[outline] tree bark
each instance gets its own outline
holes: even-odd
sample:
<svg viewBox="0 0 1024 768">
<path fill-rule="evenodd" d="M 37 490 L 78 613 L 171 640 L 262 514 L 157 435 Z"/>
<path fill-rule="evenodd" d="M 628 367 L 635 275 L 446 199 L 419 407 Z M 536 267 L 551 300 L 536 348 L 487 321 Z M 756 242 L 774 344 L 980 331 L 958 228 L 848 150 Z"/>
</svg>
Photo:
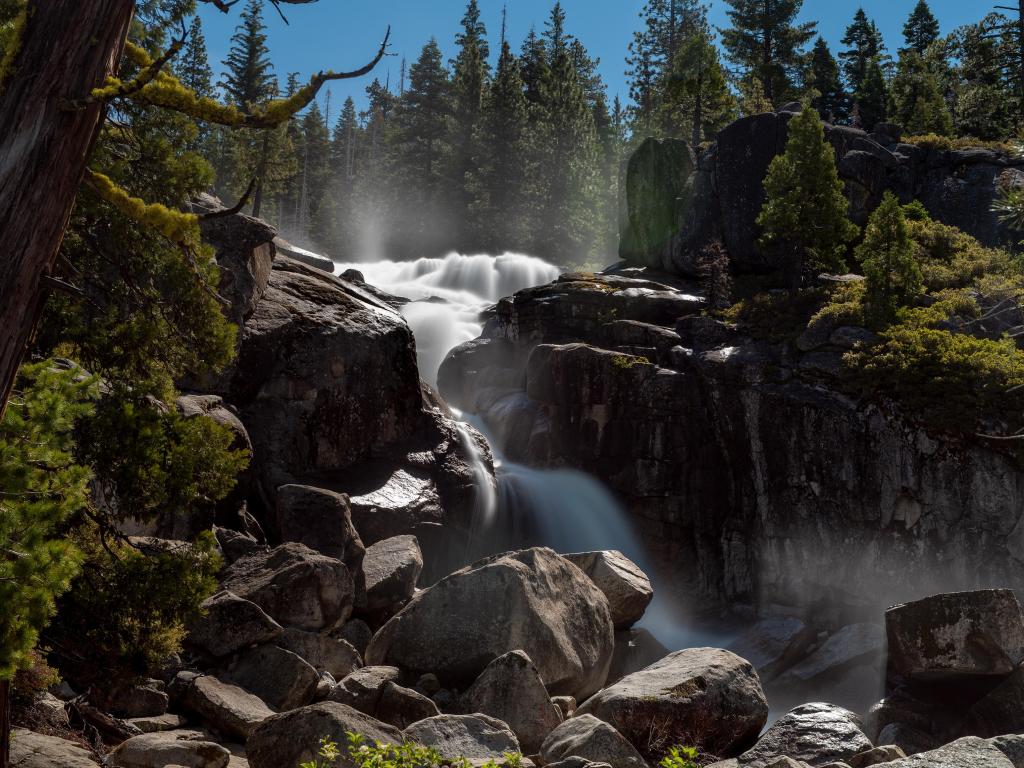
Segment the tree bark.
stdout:
<svg viewBox="0 0 1024 768">
<path fill-rule="evenodd" d="M 105 106 L 99 102 L 76 109 L 69 108 L 68 101 L 82 99 L 116 71 L 134 9 L 134 0 L 31 0 L 19 50 L 6 81 L 0 84 L 0 230 L 6 250 L 0 262 L 0 418 L 5 410 L 20 362 L 45 299 L 40 280 L 50 271 L 63 237 L 90 152 L 102 122 Z"/>
<path fill-rule="evenodd" d="M 9 768 L 10 752 L 10 735 L 11 731 L 10 714 L 10 681 L 4 680 L 0 680 L 0 768 Z"/>
</svg>

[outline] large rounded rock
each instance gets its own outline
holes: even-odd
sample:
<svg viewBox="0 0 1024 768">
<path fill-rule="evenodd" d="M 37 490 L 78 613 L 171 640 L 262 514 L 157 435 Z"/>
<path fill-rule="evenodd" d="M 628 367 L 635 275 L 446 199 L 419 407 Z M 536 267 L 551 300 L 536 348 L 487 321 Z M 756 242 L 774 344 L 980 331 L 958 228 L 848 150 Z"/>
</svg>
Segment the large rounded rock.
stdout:
<svg viewBox="0 0 1024 768">
<path fill-rule="evenodd" d="M 356 768 L 346 749 L 349 733 L 359 734 L 369 743 L 398 745 L 403 739 L 399 730 L 342 704 L 331 702 L 323 702 L 298 709 L 269 718 L 253 730 L 246 744 L 246 754 L 251 768 L 292 768 L 306 761 L 315 761 L 321 739 L 333 741 L 342 748 L 337 768 Z"/>
<path fill-rule="evenodd" d="M 416 537 L 411 535 L 404 535 L 383 540 L 368 547 L 363 563 L 366 582 L 366 610 L 370 612 L 379 611 L 387 611 L 403 605 L 413 596 L 418 578 L 423 568 L 423 556 Z"/>
<path fill-rule="evenodd" d="M 262 699 L 238 686 L 220 680 L 212 676 L 205 675 L 197 677 L 188 684 L 183 696 L 183 705 L 203 719 L 210 728 L 226 736 L 244 741 L 256 726 L 274 714 Z"/>
<path fill-rule="evenodd" d="M 93 758 L 93 754 L 76 743 L 53 736 L 48 736 L 17 728 L 12 731 L 10 749 L 11 766 L 18 768 L 99 768 L 99 764 Z"/>
<path fill-rule="evenodd" d="M 353 525 L 347 496 L 325 489 L 303 485 L 290 484 L 278 487 L 276 502 L 276 525 L 280 540 L 299 542 L 320 553 L 344 562 L 351 574 L 358 574 L 361 568 L 365 549 Z"/>
<path fill-rule="evenodd" d="M 227 768 L 231 756 L 229 751 L 219 744 L 206 740 L 179 736 L 174 733 L 151 733 L 130 738 L 118 746 L 109 756 L 109 765 L 118 768 L 164 768 L 168 766 L 181 766 L 181 768 Z"/>
<path fill-rule="evenodd" d="M 575 757 L 609 764 L 614 768 L 646 768 L 646 762 L 636 748 L 613 727 L 591 715 L 585 714 L 570 718 L 553 730 L 545 739 L 540 749 L 541 764 L 550 765 Z"/>
<path fill-rule="evenodd" d="M 288 542 L 268 551 L 259 551 L 238 560 L 227 569 L 223 584 L 224 588 L 258 605 L 281 624 L 307 630 L 330 628 L 345 621 L 351 615 L 354 598 L 354 584 L 347 568 L 341 561 L 320 554 L 301 544 Z"/>
<path fill-rule="evenodd" d="M 505 754 L 520 752 L 520 746 L 515 736 L 504 722 L 481 714 L 469 715 L 439 715 L 420 721 L 406 728 L 403 734 L 406 739 L 434 749 L 446 760 L 455 760 L 462 758 L 473 760 L 501 759 Z"/>
<path fill-rule="evenodd" d="M 739 765 L 754 768 L 764 768 L 779 756 L 787 756 L 816 767 L 835 762 L 847 762 L 856 755 L 872 748 L 872 743 L 861 729 L 859 718 L 852 712 L 830 704 L 812 703 L 798 706 L 774 723 L 761 737 L 755 746 L 739 757 Z"/>
<path fill-rule="evenodd" d="M 768 712 L 767 702 L 758 677 L 750 663 L 729 651 L 711 648 L 694 648 L 676 652 L 645 669 L 628 676 L 594 696 L 577 710 L 577 714 L 590 714 L 612 725 L 642 752 L 647 748 L 652 727 L 657 728 L 667 744 L 684 744 L 698 747 L 710 753 L 725 756 L 734 755 L 753 744 L 766 720 Z"/>
<path fill-rule="evenodd" d="M 202 603 L 203 615 L 190 625 L 187 643 L 214 657 L 224 657 L 250 646 L 273 641 L 281 635 L 283 629 L 256 604 L 225 590 L 217 593 Z"/>
<path fill-rule="evenodd" d="M 377 633 L 366 653 L 367 664 L 392 664 L 414 673 L 435 673 L 447 684 L 459 687 L 470 684 L 494 658 L 521 648 L 534 661 L 549 691 L 554 695 L 568 694 L 583 699 L 600 689 L 606 678 L 614 647 L 613 625 L 606 597 L 580 570 L 548 548 L 535 548 L 488 558 L 452 574 L 419 594 Z"/>
<path fill-rule="evenodd" d="M 1013 764 L 1004 753 L 991 743 L 976 737 L 965 737 L 939 748 L 887 763 L 885 768 L 1013 768 Z"/>
<path fill-rule="evenodd" d="M 329 672 L 337 681 L 362 666 L 362 661 L 359 653 L 353 645 L 344 639 L 320 633 L 315 633 L 289 628 L 276 640 L 276 645 L 298 655 L 320 672 Z"/>
<path fill-rule="evenodd" d="M 578 553 L 565 555 L 567 559 L 587 574 L 608 598 L 614 625 L 616 630 L 627 630 L 642 617 L 654 594 L 649 578 L 636 564 L 617 550 Z"/>
<path fill-rule="evenodd" d="M 281 711 L 295 708 L 312 703 L 320 677 L 317 671 L 313 666 L 296 654 L 273 645 L 264 645 L 247 651 L 239 656 L 225 671 L 226 678 L 257 696 L 274 709 Z"/>
<path fill-rule="evenodd" d="M 548 692 L 534 664 L 524 652 L 516 650 L 493 660 L 463 696 L 463 711 L 485 714 L 507 723 L 528 755 L 536 753 L 549 733 L 561 723 L 562 717 L 559 708 L 552 703 Z"/>
<path fill-rule="evenodd" d="M 965 677 L 1003 677 L 1011 674 L 1024 659 L 1024 618 L 1019 602 L 1010 589 L 941 594 L 893 607 L 886 612 L 886 627 L 890 674 L 910 681 L 933 682 L 961 679 Z"/>
</svg>

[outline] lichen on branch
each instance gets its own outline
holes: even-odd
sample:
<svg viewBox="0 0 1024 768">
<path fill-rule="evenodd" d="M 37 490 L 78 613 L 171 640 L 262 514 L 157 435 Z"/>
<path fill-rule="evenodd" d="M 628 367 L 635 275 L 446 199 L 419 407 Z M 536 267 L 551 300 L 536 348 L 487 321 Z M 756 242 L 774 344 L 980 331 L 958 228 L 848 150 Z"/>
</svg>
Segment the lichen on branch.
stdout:
<svg viewBox="0 0 1024 768">
<path fill-rule="evenodd" d="M 158 78 L 163 67 L 181 51 L 185 41 L 185 36 L 174 42 L 165 53 L 155 60 L 150 57 L 146 51 L 130 42 L 126 42 L 125 52 L 127 57 L 141 68 L 139 72 L 133 79 L 126 82 L 114 77 L 108 77 L 104 86 L 93 90 L 86 101 L 104 101 L 121 97 L 126 97 L 141 90 Z"/>
<path fill-rule="evenodd" d="M 99 196 L 129 218 L 157 231 L 170 240 L 187 247 L 197 246 L 200 242 L 199 219 L 197 215 L 173 210 L 160 203 L 148 203 L 141 199 L 132 196 L 107 176 L 91 170 L 86 171 L 86 182 Z"/>
</svg>

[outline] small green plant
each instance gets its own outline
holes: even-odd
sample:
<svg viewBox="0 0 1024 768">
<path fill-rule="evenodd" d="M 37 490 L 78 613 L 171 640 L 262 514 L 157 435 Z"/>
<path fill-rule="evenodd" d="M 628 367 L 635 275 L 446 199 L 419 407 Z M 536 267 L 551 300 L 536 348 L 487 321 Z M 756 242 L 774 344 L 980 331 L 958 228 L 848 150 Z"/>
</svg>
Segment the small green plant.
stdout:
<svg viewBox="0 0 1024 768">
<path fill-rule="evenodd" d="M 699 754 L 695 748 L 678 745 L 671 748 L 666 756 L 662 758 L 659 764 L 659 768 L 698 768 L 697 758 Z"/>
<path fill-rule="evenodd" d="M 342 753 L 336 742 L 325 737 L 320 739 L 320 743 L 317 756 L 314 760 L 302 762 L 298 768 L 333 768 L 337 765 Z"/>
<path fill-rule="evenodd" d="M 617 355 L 612 358 L 612 364 L 616 369 L 623 370 L 630 370 L 639 365 L 649 366 L 653 363 L 645 356 Z"/>
<path fill-rule="evenodd" d="M 467 758 L 447 759 L 434 749 L 409 742 L 398 745 L 370 743 L 360 734 L 349 732 L 347 736 L 348 740 L 348 753 L 356 768 L 472 768 Z M 320 742 L 320 748 L 316 760 L 302 763 L 298 768 L 334 768 L 340 764 L 340 751 L 336 743 L 324 737 Z M 505 753 L 504 762 L 500 765 L 494 761 L 489 761 L 480 768 L 522 768 L 522 756 L 517 753 Z"/>
</svg>

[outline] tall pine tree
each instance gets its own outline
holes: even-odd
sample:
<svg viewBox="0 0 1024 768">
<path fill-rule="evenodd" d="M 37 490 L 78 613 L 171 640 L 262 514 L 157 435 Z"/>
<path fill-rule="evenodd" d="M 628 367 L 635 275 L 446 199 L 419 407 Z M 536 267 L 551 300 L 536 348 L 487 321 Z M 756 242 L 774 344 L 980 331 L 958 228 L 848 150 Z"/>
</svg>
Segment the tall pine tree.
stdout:
<svg viewBox="0 0 1024 768">
<path fill-rule="evenodd" d="M 677 123 L 684 128 L 683 133 L 695 148 L 703 141 L 711 138 L 736 116 L 736 102 L 730 90 L 726 73 L 720 61 L 717 47 L 713 43 L 707 30 L 702 30 L 688 37 L 676 57 L 672 78 L 668 83 L 666 102 L 662 108 L 673 112 L 672 119 L 664 121 Z"/>
<path fill-rule="evenodd" d="M 902 30 L 908 47 L 906 50 L 914 51 L 923 57 L 929 46 L 940 37 L 940 27 L 926 0 L 919 0 Z"/>
<path fill-rule="evenodd" d="M 831 123 L 843 123 L 850 117 L 851 101 L 841 82 L 839 66 L 824 39 L 819 36 L 812 51 L 808 83 L 809 87 L 816 93 L 811 103 L 823 118 Z"/>
<path fill-rule="evenodd" d="M 890 100 L 889 89 L 880 59 L 876 56 L 869 61 L 860 87 L 855 94 L 855 107 L 856 115 L 855 124 L 865 130 L 870 131 L 879 123 L 887 120 L 889 116 Z"/>
<path fill-rule="evenodd" d="M 869 20 L 863 8 L 859 8 L 852 23 L 846 30 L 841 42 L 847 48 L 839 53 L 844 76 L 851 92 L 855 94 L 860 91 L 872 60 L 883 59 L 885 55 L 885 47 L 882 35 L 874 21 Z"/>
<path fill-rule="evenodd" d="M 900 56 L 897 72 L 892 84 L 892 99 L 894 107 L 894 118 L 910 135 L 934 134 L 948 136 L 952 130 L 952 118 L 946 103 L 940 82 L 933 69 L 916 50 L 908 49 Z"/>
</svg>

